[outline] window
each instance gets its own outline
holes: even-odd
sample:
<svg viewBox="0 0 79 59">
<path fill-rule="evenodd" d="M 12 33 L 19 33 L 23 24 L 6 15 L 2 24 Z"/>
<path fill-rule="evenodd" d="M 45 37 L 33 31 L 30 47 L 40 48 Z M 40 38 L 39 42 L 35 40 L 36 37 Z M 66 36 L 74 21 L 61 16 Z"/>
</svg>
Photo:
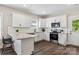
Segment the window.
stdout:
<svg viewBox="0 0 79 59">
<path fill-rule="evenodd" d="M 31 26 L 36 27 L 38 27 L 38 20 L 34 20 L 33 19 L 32 24 Z"/>
<path fill-rule="evenodd" d="M 79 31 L 79 19 L 76 19 L 72 21 L 72 29 L 75 33 L 75 31 Z"/>
</svg>

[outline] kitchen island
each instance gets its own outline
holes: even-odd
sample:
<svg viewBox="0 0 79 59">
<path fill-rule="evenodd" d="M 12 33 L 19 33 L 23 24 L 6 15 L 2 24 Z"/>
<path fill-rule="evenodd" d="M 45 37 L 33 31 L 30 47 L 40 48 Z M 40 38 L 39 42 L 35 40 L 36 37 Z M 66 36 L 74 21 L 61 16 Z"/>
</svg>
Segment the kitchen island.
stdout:
<svg viewBox="0 0 79 59">
<path fill-rule="evenodd" d="M 36 36 L 37 35 L 32 35 L 23 33 L 19 33 L 13 34 L 9 33 L 9 34 L 12 38 L 12 39 L 14 42 L 14 49 L 18 56 L 19 55 L 28 55 L 32 54 L 32 53 L 34 50 L 34 39 Z"/>
</svg>

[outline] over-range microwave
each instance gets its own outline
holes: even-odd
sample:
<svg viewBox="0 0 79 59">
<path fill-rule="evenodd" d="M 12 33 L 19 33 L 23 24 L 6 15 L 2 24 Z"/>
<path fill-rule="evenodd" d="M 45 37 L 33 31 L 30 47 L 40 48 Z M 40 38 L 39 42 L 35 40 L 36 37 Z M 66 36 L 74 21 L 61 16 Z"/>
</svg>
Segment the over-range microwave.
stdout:
<svg viewBox="0 0 79 59">
<path fill-rule="evenodd" d="M 59 28 L 60 26 L 60 22 L 55 22 L 57 23 L 51 23 L 51 28 Z"/>
</svg>

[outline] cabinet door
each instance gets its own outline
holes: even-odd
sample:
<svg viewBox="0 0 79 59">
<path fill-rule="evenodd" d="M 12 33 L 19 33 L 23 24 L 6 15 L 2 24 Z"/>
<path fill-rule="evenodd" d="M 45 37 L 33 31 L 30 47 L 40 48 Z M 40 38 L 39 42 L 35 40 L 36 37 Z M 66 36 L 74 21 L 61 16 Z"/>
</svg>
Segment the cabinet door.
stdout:
<svg viewBox="0 0 79 59">
<path fill-rule="evenodd" d="M 45 32 L 45 39 L 46 41 L 50 41 L 50 33 L 49 32 Z"/>
<path fill-rule="evenodd" d="M 12 24 L 13 27 L 30 27 L 30 21 L 29 17 L 26 16 L 22 14 L 18 13 L 13 13 Z"/>
<path fill-rule="evenodd" d="M 67 27 L 67 16 L 61 16 L 60 18 L 61 22 L 61 24 L 60 22 L 61 27 Z"/>
<path fill-rule="evenodd" d="M 46 27 L 46 19 L 39 19 L 39 27 Z"/>
<path fill-rule="evenodd" d="M 31 23 L 32 25 L 31 21 L 32 21 L 30 17 L 26 16 L 25 17 L 25 24 L 23 24 L 27 27 L 31 27 Z"/>
<path fill-rule="evenodd" d="M 15 40 L 14 43 L 14 47 L 15 51 L 19 56 L 21 53 L 21 40 Z"/>
<path fill-rule="evenodd" d="M 49 18 L 47 19 L 46 20 L 46 26 L 47 28 L 51 27 L 51 19 Z"/>
<path fill-rule="evenodd" d="M 59 44 L 60 44 L 65 46 L 66 44 L 67 39 L 66 41 L 67 38 L 67 34 L 59 34 L 59 36 L 58 40 Z"/>
<path fill-rule="evenodd" d="M 26 25 L 24 25 L 25 23 L 25 19 L 24 15 L 22 15 L 18 13 L 13 13 L 12 25 L 15 27 L 22 27 Z"/>
<path fill-rule="evenodd" d="M 43 40 L 43 35 L 42 37 L 43 33 L 39 32 L 41 33 L 36 33 L 37 36 L 35 38 L 35 42 Z"/>
<path fill-rule="evenodd" d="M 36 36 L 34 41 L 36 42 L 39 41 L 39 37 L 38 33 L 34 33 L 38 36 Z"/>
<path fill-rule="evenodd" d="M 44 37 L 43 32 L 42 32 L 38 33 L 38 35 L 39 41 L 43 40 L 43 38 L 44 40 L 43 35 Z"/>
</svg>

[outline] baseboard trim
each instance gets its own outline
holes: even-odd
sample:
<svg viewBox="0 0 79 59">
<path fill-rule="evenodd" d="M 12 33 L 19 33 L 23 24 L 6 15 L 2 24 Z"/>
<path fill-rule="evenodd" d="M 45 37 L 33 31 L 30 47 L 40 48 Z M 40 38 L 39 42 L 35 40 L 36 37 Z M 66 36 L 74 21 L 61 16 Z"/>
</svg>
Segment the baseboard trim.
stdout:
<svg viewBox="0 0 79 59">
<path fill-rule="evenodd" d="M 39 40 L 41 41 L 37 41 L 34 43 L 38 43 L 44 41 L 46 40 Z"/>
<path fill-rule="evenodd" d="M 79 46 L 77 45 L 71 44 L 67 44 L 67 46 L 68 46 L 78 47 L 79 49 Z"/>
</svg>

